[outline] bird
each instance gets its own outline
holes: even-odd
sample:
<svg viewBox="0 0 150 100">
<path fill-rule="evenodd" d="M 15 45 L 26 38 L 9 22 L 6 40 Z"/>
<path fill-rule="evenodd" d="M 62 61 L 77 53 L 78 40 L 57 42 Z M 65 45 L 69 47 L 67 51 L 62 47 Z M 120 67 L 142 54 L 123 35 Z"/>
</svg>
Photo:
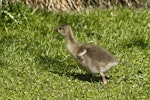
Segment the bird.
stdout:
<svg viewBox="0 0 150 100">
<path fill-rule="evenodd" d="M 59 33 L 64 37 L 66 41 L 66 45 L 69 52 L 73 57 L 75 59 L 79 62 L 84 70 L 91 74 L 96 74 L 100 75 L 103 84 L 107 84 L 107 80 L 104 73 L 110 70 L 112 67 L 117 65 L 118 64 L 118 60 L 105 49 L 102 47 L 96 45 L 85 43 L 80 42 L 76 39 L 75 38 L 74 33 L 72 29 L 71 25 L 67 24 L 62 24 L 64 25 L 61 25 L 57 28 L 54 30 Z"/>
</svg>

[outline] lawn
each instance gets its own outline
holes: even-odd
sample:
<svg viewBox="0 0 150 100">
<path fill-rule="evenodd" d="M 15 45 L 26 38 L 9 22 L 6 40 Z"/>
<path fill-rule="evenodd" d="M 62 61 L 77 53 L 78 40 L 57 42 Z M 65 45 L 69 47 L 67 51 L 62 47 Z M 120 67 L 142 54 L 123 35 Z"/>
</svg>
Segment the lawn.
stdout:
<svg viewBox="0 0 150 100">
<path fill-rule="evenodd" d="M 0 75 L 0 100 L 73 100 L 149 100 L 150 96 L 150 26 L 150 8 L 129 9 L 129 8 L 100 9 L 91 10 L 87 9 L 81 12 L 60 13 L 39 11 L 40 10 L 32 10 L 23 5 L 13 4 L 15 5 L 5 6 L 0 12 Z M 103 85 L 98 75 L 89 75 L 84 70 L 80 69 L 80 65 L 67 53 L 65 39 L 53 30 L 63 23 L 68 23 L 72 26 L 76 38 L 80 41 L 87 43 L 92 42 L 94 44 L 104 47 L 114 55 L 119 60 L 119 64 L 106 73 L 109 81 L 107 85 Z"/>
</svg>

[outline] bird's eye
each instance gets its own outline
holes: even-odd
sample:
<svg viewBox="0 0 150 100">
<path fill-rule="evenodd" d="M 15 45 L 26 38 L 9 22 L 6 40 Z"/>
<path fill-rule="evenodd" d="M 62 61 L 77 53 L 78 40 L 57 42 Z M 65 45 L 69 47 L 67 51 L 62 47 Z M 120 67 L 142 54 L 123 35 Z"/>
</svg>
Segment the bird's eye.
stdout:
<svg viewBox="0 0 150 100">
<path fill-rule="evenodd" d="M 64 28 L 60 27 L 59 30 L 64 30 Z"/>
</svg>

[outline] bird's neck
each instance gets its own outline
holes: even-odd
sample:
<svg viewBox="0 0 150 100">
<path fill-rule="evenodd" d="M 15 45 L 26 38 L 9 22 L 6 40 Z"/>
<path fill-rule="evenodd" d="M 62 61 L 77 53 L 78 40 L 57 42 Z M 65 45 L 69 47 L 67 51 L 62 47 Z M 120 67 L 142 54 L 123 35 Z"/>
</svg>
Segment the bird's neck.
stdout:
<svg viewBox="0 0 150 100">
<path fill-rule="evenodd" d="M 66 37 L 67 43 L 67 47 L 68 51 L 72 54 L 70 55 L 73 55 L 73 57 L 77 58 L 77 54 L 76 56 L 79 46 L 82 44 L 78 42 L 73 35 L 74 34 L 70 34 Z"/>
<path fill-rule="evenodd" d="M 71 34 L 68 34 L 66 38 L 67 42 L 68 43 L 73 44 L 77 44 L 78 42 L 75 38 L 73 34 L 74 33 L 69 33 Z"/>
</svg>

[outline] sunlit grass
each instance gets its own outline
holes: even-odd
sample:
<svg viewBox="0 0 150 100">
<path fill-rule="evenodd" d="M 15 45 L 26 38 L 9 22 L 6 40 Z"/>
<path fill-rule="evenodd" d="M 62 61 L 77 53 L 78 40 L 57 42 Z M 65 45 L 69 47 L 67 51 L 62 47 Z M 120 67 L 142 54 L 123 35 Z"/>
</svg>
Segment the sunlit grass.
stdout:
<svg viewBox="0 0 150 100">
<path fill-rule="evenodd" d="M 150 14 L 149 9 L 139 9 L 135 10 L 127 9 L 122 9 L 106 10 L 96 9 L 95 11 L 91 11 L 87 10 L 80 13 L 75 12 L 67 13 L 56 13 L 52 12 L 46 13 L 38 11 L 34 12 L 24 6 L 18 5 L 12 6 L 12 9 L 3 9 L 8 13 L 4 13 L 1 10 L 0 21 L 0 68 L 0 95 L 1 93 L 0 99 L 47 99 L 54 100 L 58 99 L 63 100 L 72 100 L 76 99 L 83 100 L 87 99 L 92 100 L 104 99 L 107 100 L 130 100 L 134 99 L 139 100 L 148 100 L 150 97 L 150 75 L 149 77 L 150 69 L 150 26 L 149 28 L 150 20 Z M 53 30 L 58 26 L 65 23 L 69 23 L 72 26 L 75 33 L 76 38 L 80 41 L 84 42 L 88 42 L 93 41 L 93 45 L 94 44 L 105 47 L 108 50 L 119 60 L 119 65 L 115 67 L 106 74 L 109 79 L 109 83 L 105 86 L 101 83 L 99 76 L 93 76 L 86 74 L 86 72 L 80 69 L 79 65 L 71 58 L 66 49 L 65 43 L 64 39 Z M 9 14 L 14 17 L 12 19 Z"/>
</svg>

